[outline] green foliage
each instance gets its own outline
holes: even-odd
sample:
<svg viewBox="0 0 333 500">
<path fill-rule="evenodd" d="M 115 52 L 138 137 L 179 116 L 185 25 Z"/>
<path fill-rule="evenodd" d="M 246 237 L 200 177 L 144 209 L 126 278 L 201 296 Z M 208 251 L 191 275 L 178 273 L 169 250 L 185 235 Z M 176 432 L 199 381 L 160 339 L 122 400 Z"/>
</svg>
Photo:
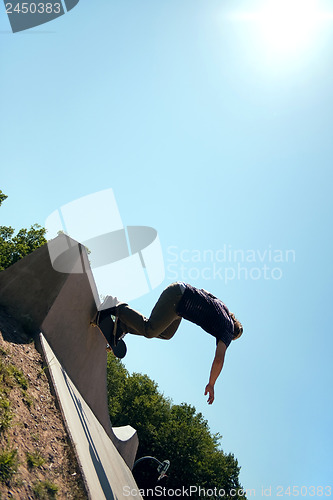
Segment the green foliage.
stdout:
<svg viewBox="0 0 333 500">
<path fill-rule="evenodd" d="M 108 355 L 107 368 L 108 394 L 108 399 L 110 415 L 112 423 L 114 419 L 121 418 L 121 414 L 123 406 L 123 401 L 125 394 L 126 390 L 126 383 L 129 375 L 127 371 L 124 367 L 120 360 L 112 356 Z"/>
<path fill-rule="evenodd" d="M 16 235 L 14 235 L 15 231 L 11 226 L 0 226 L 0 271 L 5 269 L 33 251 L 39 247 L 45 244 L 47 240 L 45 238 L 46 230 L 37 224 L 30 226 L 30 229 L 20 229 Z M 0 206 L 7 197 L 0 190 Z"/>
<path fill-rule="evenodd" d="M 33 452 L 28 452 L 26 455 L 27 460 L 27 464 L 29 468 L 29 469 L 41 467 L 45 462 L 45 460 L 42 456 L 40 452 L 37 450 Z"/>
<path fill-rule="evenodd" d="M 7 397 L 11 389 L 16 386 L 20 387 L 24 395 L 26 394 L 26 390 L 28 387 L 28 383 L 21 370 L 11 364 L 6 363 L 0 358 L 0 433 L 9 428 L 10 427 L 13 416 L 9 399 Z"/>
<path fill-rule="evenodd" d="M 28 383 L 27 380 L 24 375 L 23 372 L 14 365 L 8 365 L 7 370 L 9 377 L 11 377 L 24 392 L 28 387 Z"/>
<path fill-rule="evenodd" d="M 22 390 L 22 392 L 28 388 L 28 384 L 27 380 L 24 375 L 23 372 L 14 365 L 3 362 L 0 358 L 0 393 L 8 393 L 9 389 L 15 386 L 19 386 Z"/>
<path fill-rule="evenodd" d="M 7 397 L 9 390 L 8 385 L 11 385 L 10 377 L 6 366 L 0 358 L 0 433 L 9 428 L 13 417 L 10 405 L 10 401 Z"/>
<path fill-rule="evenodd" d="M 225 454 L 220 448 L 221 435 L 210 432 L 207 422 L 201 413 L 197 413 L 194 407 L 185 403 L 174 406 L 170 400 L 159 393 L 157 384 L 147 376 L 135 373 L 130 376 L 119 359 L 114 358 L 111 353 L 108 357 L 108 392 L 110 416 L 113 425 L 124 425 L 129 424 L 136 428 L 139 436 L 139 443 L 138 457 L 151 455 L 161 460 L 169 459 L 171 464 L 168 474 L 167 487 L 173 489 L 198 485 L 203 488 L 211 488 L 224 489 L 227 493 L 223 498 L 245 498 L 229 492 L 233 489 L 242 490 L 239 481 L 239 467 L 237 461 L 232 454 Z"/>
<path fill-rule="evenodd" d="M 34 402 L 32 398 L 30 396 L 27 391 L 23 390 L 23 401 L 29 409 L 30 408 L 32 407 Z"/>
<path fill-rule="evenodd" d="M 11 409 L 10 402 L 7 397 L 3 394 L 0 394 L 0 433 L 8 429 L 10 426 L 13 416 Z"/>
<path fill-rule="evenodd" d="M 2 203 L 7 197 L 0 189 L 0 207 Z"/>
<path fill-rule="evenodd" d="M 5 483 L 11 479 L 13 475 L 17 473 L 19 464 L 18 461 L 17 452 L 16 448 L 11 450 L 6 450 L 0 453 L 0 482 Z"/>
<path fill-rule="evenodd" d="M 54 484 L 47 480 L 45 481 L 41 481 L 37 483 L 34 484 L 33 488 L 33 492 L 36 498 L 42 500 L 54 499 L 55 498 L 59 488 Z"/>
<path fill-rule="evenodd" d="M 8 394 L 9 387 L 13 387 L 13 382 L 8 371 L 8 368 L 6 364 L 0 359 L 0 394 Z"/>
<path fill-rule="evenodd" d="M 108 384 L 108 394 L 110 417 L 113 425 L 125 425 L 131 422 L 135 422 L 140 438 L 140 445 L 143 451 L 148 449 L 150 445 L 152 436 L 155 435 L 156 431 L 168 417 L 170 409 L 170 402 L 158 392 L 156 383 L 151 380 L 147 375 L 142 375 L 136 373 L 130 376 L 119 359 L 118 359 L 109 354 L 108 359 L 108 370 L 107 374 Z"/>
</svg>

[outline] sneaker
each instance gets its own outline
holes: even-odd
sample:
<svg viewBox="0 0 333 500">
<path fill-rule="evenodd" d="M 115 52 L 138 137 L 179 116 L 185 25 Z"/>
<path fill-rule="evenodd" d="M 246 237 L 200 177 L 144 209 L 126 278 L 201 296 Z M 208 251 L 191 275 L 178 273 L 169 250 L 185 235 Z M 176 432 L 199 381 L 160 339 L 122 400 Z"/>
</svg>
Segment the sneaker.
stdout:
<svg viewBox="0 0 333 500">
<path fill-rule="evenodd" d="M 106 296 L 102 304 L 98 307 L 98 311 L 112 315 L 117 316 L 117 309 L 122 305 L 127 305 L 127 303 L 121 302 L 119 301 L 117 297 L 110 296 Z"/>
<path fill-rule="evenodd" d="M 103 308 L 104 303 L 99 307 L 95 315 L 92 320 L 92 323 L 96 324 L 97 326 L 101 326 L 100 325 L 105 318 L 112 315 L 116 317 L 117 309 L 123 303 L 117 302 L 119 303 L 115 306 L 107 308 Z"/>
</svg>

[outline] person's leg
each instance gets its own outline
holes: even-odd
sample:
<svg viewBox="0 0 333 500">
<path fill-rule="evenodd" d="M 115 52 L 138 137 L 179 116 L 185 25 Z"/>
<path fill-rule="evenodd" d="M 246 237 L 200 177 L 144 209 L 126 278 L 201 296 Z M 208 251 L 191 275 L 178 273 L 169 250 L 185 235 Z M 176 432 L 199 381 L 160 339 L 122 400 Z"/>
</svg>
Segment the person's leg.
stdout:
<svg viewBox="0 0 333 500">
<path fill-rule="evenodd" d="M 148 338 L 160 337 L 165 339 L 169 339 L 173 336 L 179 325 L 181 319 L 176 312 L 177 306 L 182 296 L 182 291 L 177 283 L 173 283 L 164 290 L 153 309 L 148 319 L 138 312 L 125 305 L 121 306 L 118 312 L 118 316 L 121 322 L 126 328 L 126 332 L 144 336 Z"/>
<path fill-rule="evenodd" d="M 176 332 L 178 328 L 182 318 L 181 317 L 177 317 L 179 318 L 175 320 L 159 335 L 158 334 L 158 338 L 166 340 L 170 340 Z"/>
</svg>

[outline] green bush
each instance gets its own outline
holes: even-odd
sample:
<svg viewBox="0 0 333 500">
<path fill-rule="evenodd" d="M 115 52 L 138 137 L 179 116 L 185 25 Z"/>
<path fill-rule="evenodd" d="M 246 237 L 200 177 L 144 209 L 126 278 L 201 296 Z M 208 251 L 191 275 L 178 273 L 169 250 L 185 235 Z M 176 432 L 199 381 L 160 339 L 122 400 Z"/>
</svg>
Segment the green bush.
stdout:
<svg viewBox="0 0 333 500">
<path fill-rule="evenodd" d="M 5 483 L 11 479 L 13 475 L 17 473 L 19 464 L 17 454 L 16 448 L 11 450 L 6 450 L 0 453 L 0 482 Z"/>
<path fill-rule="evenodd" d="M 26 454 L 27 460 L 27 462 L 29 469 L 41 467 L 45 462 L 45 460 L 42 456 L 40 452 L 37 450 L 33 452 L 29 452 Z"/>
<path fill-rule="evenodd" d="M 10 401 L 9 401 L 5 395 L 0 394 L 0 432 L 7 430 L 10 426 L 13 416 L 11 409 Z"/>
<path fill-rule="evenodd" d="M 13 365 L 8 365 L 7 369 L 10 377 L 17 382 L 17 383 L 21 388 L 21 389 L 25 391 L 28 387 L 28 383 L 22 371 L 15 366 Z"/>
<path fill-rule="evenodd" d="M 36 498 L 42 500 L 55 499 L 58 491 L 58 486 L 54 484 L 47 480 L 45 481 L 41 481 L 37 483 L 34 484 L 33 488 L 33 492 Z"/>
</svg>

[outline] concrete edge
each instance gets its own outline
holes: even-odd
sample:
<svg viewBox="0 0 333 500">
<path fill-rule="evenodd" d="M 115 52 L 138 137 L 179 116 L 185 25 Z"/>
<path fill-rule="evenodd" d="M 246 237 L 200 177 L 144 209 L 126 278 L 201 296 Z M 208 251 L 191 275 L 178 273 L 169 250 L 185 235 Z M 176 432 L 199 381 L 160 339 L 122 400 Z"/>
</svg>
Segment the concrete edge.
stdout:
<svg viewBox="0 0 333 500">
<path fill-rule="evenodd" d="M 89 500 L 94 500 L 91 495 L 89 487 L 80 458 L 77 451 L 71 431 L 64 413 L 63 408 L 60 402 L 60 398 L 55 381 L 53 375 L 52 371 L 49 366 L 43 341 L 43 334 L 40 332 L 35 341 L 36 348 L 42 356 L 44 365 L 47 367 L 46 374 L 49 381 L 51 392 L 54 396 L 56 400 L 56 405 L 59 410 L 61 414 L 64 425 L 70 441 L 71 446 L 77 461 L 81 475 L 87 495 Z"/>
<path fill-rule="evenodd" d="M 78 462 L 89 500 L 119 500 L 125 496 L 131 499 L 143 500 L 138 487 L 130 469 L 101 424 L 60 363 L 41 331 L 39 338 L 49 370 L 54 390 L 57 396 L 64 422 L 75 451 L 75 457 L 79 456 Z M 124 488 L 129 488 L 129 495 L 124 495 Z"/>
</svg>

